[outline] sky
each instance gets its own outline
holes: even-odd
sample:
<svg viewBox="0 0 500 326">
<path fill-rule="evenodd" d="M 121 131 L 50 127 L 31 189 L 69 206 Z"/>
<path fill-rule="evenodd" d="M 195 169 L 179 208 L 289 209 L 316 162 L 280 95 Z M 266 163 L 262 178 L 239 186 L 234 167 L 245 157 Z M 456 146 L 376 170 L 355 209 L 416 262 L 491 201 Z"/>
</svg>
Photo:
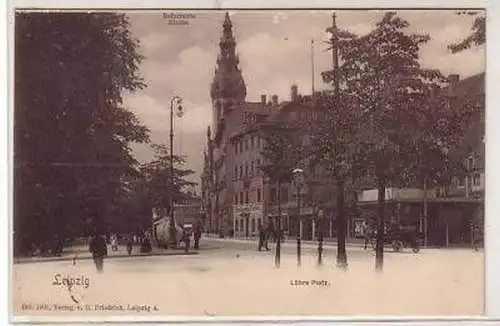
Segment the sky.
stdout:
<svg viewBox="0 0 500 326">
<path fill-rule="evenodd" d="M 138 92 L 124 95 L 126 104 L 151 131 L 152 143 L 168 143 L 170 98 L 175 95 L 182 97 L 185 115 L 174 122 L 174 153 L 187 156 L 187 167 L 195 170 L 194 181 L 198 181 L 203 163 L 203 153 L 206 143 L 206 128 L 212 121 L 210 86 L 214 73 L 225 11 L 192 11 L 193 17 L 186 19 L 189 25 L 171 25 L 163 14 L 189 13 L 184 11 L 129 12 L 132 35 L 140 41 L 139 52 L 145 57 L 140 67 L 140 72 L 145 79 L 148 87 Z M 332 11 L 317 10 L 273 11 L 252 11 L 230 11 L 242 72 L 247 88 L 247 101 L 260 101 L 260 94 L 278 95 L 280 101 L 289 99 L 291 84 L 297 84 L 301 94 L 310 94 L 312 86 L 311 39 L 315 44 L 313 48 L 315 89 L 324 89 L 330 87 L 322 82 L 320 73 L 331 68 L 331 52 L 325 51 L 327 44 L 321 43 L 330 37 L 325 30 L 332 23 Z M 432 39 L 420 49 L 420 60 L 423 67 L 438 69 L 444 74 L 459 74 L 461 79 L 485 71 L 485 46 L 454 54 L 449 53 L 447 45 L 462 39 L 469 33 L 473 17 L 456 14 L 454 10 L 407 10 L 397 12 L 401 17 L 409 22 L 408 33 L 429 34 Z M 337 11 L 337 24 L 339 28 L 348 30 L 359 35 L 367 34 L 384 15 L 382 10 Z M 138 161 L 145 162 L 154 156 L 148 145 L 132 145 Z"/>
</svg>

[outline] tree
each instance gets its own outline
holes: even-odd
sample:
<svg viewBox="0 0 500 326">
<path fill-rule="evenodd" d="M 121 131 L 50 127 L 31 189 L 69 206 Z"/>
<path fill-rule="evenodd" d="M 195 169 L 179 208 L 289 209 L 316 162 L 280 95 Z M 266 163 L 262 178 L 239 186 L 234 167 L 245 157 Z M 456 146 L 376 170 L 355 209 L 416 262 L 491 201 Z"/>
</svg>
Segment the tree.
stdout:
<svg viewBox="0 0 500 326">
<path fill-rule="evenodd" d="M 16 18 L 15 41 L 16 60 L 15 65 L 14 198 L 14 230 L 17 249 L 26 249 L 30 243 L 47 241 L 54 233 L 64 237 L 83 233 L 87 224 L 91 221 L 92 228 L 102 232 L 106 231 L 110 211 L 120 197 L 123 176 L 132 174 L 137 164 L 132 155 L 129 142 L 148 142 L 148 129 L 140 123 L 134 114 L 123 106 L 122 92 L 142 89 L 145 85 L 137 70 L 142 58 L 138 53 L 138 42 L 130 35 L 128 18 L 121 14 L 97 13 L 17 13 Z"/>
<path fill-rule="evenodd" d="M 184 158 L 174 155 L 173 159 L 174 167 L 174 177 L 171 176 L 171 164 L 169 150 L 166 145 L 153 144 L 152 146 L 155 152 L 155 159 L 143 166 L 142 170 L 147 177 L 148 196 L 152 207 L 164 208 L 167 212 L 171 211 L 170 203 L 180 203 L 192 199 L 186 188 L 196 185 L 195 182 L 186 181 L 186 178 L 194 174 L 194 170 L 182 168 L 186 162 Z"/>
<path fill-rule="evenodd" d="M 354 176 L 355 168 L 353 159 L 356 147 L 355 136 L 360 125 L 359 120 L 360 116 L 357 107 L 357 88 L 353 88 L 349 81 L 356 77 L 357 71 L 349 66 L 345 66 L 344 52 L 357 36 L 347 31 L 337 29 L 334 16 L 333 26 L 326 30 L 333 34 L 330 42 L 333 58 L 333 69 L 322 73 L 323 80 L 333 86 L 333 93 L 322 93 L 317 102 L 320 111 L 327 117 L 313 124 L 314 136 L 313 156 L 315 161 L 319 161 L 326 167 L 336 186 L 336 197 L 337 247 L 337 267 L 342 268 L 347 268 L 347 255 L 345 246 L 347 227 L 347 221 L 345 204 L 346 187 L 349 183 L 349 176 Z M 343 61 L 339 66 L 339 59 Z"/>
<path fill-rule="evenodd" d="M 331 94 L 322 94 L 319 98 L 317 104 L 320 112 L 324 113 L 325 119 L 320 119 L 312 124 L 314 130 L 312 139 L 313 139 L 311 158 L 315 164 L 323 166 L 326 171 L 325 177 L 332 180 L 335 185 L 336 203 L 337 241 L 337 266 L 340 268 L 347 268 L 346 238 L 347 224 L 345 201 L 346 184 L 352 169 L 352 158 L 355 132 L 357 127 L 356 114 L 356 110 L 353 110 L 344 92 L 337 101 Z M 329 81 L 328 76 L 324 80 Z"/>
<path fill-rule="evenodd" d="M 406 34 L 405 29 L 410 25 L 392 12 L 387 12 L 382 19 L 368 35 L 361 37 L 353 37 L 346 41 L 341 48 L 343 63 L 339 69 L 341 74 L 345 79 L 345 88 L 351 98 L 352 109 L 356 111 L 357 124 L 355 142 L 357 149 L 357 167 L 362 166 L 365 173 L 373 177 L 378 191 L 376 263 L 376 269 L 381 270 L 383 266 L 383 253 L 385 214 L 385 189 L 389 184 L 408 184 L 410 180 L 410 172 L 416 159 L 415 146 L 421 146 L 423 142 L 432 142 L 436 132 L 421 120 L 433 110 L 441 110 L 430 106 L 428 91 L 445 82 L 444 77 L 437 71 L 422 68 L 418 60 L 420 47 L 430 39 L 428 35 Z"/>
<path fill-rule="evenodd" d="M 277 123 L 271 126 L 263 128 L 261 134 L 265 144 L 261 152 L 264 161 L 261 168 L 264 174 L 268 179 L 270 183 L 277 183 L 277 202 L 278 206 L 277 233 L 277 242 L 275 260 L 276 267 L 280 268 L 281 244 L 281 188 L 282 184 L 291 180 L 292 176 L 292 170 L 296 167 L 299 160 L 300 147 L 298 145 L 297 138 L 294 134 L 294 128 Z"/>
<path fill-rule="evenodd" d="M 461 11 L 456 14 L 461 15 L 476 16 L 471 27 L 471 31 L 469 35 L 460 42 L 448 45 L 448 49 L 453 53 L 457 53 L 469 49 L 474 46 L 480 46 L 486 43 L 486 18 L 484 12 L 470 11 Z"/>
</svg>

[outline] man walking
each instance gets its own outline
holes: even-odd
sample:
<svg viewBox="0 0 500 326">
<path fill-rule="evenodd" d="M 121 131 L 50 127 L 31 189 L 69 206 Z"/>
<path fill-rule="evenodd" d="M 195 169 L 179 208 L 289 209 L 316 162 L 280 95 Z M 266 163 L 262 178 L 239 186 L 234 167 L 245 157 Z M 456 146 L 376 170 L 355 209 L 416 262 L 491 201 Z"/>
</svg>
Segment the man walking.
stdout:
<svg viewBox="0 0 500 326">
<path fill-rule="evenodd" d="M 264 244 L 265 236 L 265 231 L 263 227 L 261 222 L 259 220 L 258 227 L 258 234 L 259 238 L 258 243 L 258 251 L 262 251 L 261 250 Z"/>
<path fill-rule="evenodd" d="M 130 257 L 133 249 L 133 237 L 130 235 L 128 235 L 127 238 L 127 243 L 126 248 L 127 246 L 127 252 Z"/>
<path fill-rule="evenodd" d="M 198 221 L 195 226 L 194 235 L 194 249 L 199 249 L 199 241 L 201 237 L 202 229 L 201 223 Z"/>
<path fill-rule="evenodd" d="M 98 272 L 98 273 L 102 273 L 103 271 L 103 261 L 105 256 L 107 256 L 107 247 L 106 240 L 100 235 L 96 233 L 92 238 L 90 242 L 89 249 L 89 250 L 92 254 L 93 260 L 95 265 Z"/>
<path fill-rule="evenodd" d="M 268 246 L 269 239 L 271 235 L 271 230 L 269 226 L 264 230 L 264 238 L 263 243 L 266 250 L 266 251 L 270 251 L 271 250 Z"/>
</svg>

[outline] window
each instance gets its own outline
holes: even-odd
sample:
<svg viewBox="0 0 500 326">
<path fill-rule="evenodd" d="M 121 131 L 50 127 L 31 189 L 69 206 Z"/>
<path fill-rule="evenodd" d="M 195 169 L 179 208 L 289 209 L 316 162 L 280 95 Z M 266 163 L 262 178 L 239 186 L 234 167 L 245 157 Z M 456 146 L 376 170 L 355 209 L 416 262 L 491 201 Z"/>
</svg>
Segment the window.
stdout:
<svg viewBox="0 0 500 326">
<path fill-rule="evenodd" d="M 235 195 L 234 201 L 236 205 L 237 203 L 238 205 L 238 195 Z"/>
<path fill-rule="evenodd" d="M 239 220 L 235 220 L 235 231 L 237 232 L 239 229 L 239 222 L 238 224 Z"/>
<path fill-rule="evenodd" d="M 261 202 L 261 189 L 257 189 L 257 202 Z"/>
<path fill-rule="evenodd" d="M 248 175 L 248 165 L 249 164 L 245 163 L 245 175 Z"/>
<path fill-rule="evenodd" d="M 251 164 L 251 172 L 253 175 L 254 171 L 254 161 L 252 161 Z"/>
<path fill-rule="evenodd" d="M 247 191 L 245 191 L 245 203 L 248 204 L 249 202 L 249 192 Z"/>
<path fill-rule="evenodd" d="M 284 230 L 288 230 L 289 226 L 289 218 L 287 217 L 283 217 L 282 222 L 282 226 Z"/>
<path fill-rule="evenodd" d="M 243 204 L 243 192 L 240 192 L 240 204 Z"/>
<path fill-rule="evenodd" d="M 283 202 L 287 202 L 289 199 L 288 192 L 288 188 L 286 187 L 282 187 L 281 189 L 280 198 L 281 196 L 281 201 Z"/>
<path fill-rule="evenodd" d="M 256 137 L 252 137 L 251 140 L 251 148 L 254 148 L 254 140 L 255 142 L 254 138 Z"/>
<path fill-rule="evenodd" d="M 271 188 L 270 191 L 269 196 L 270 194 L 269 199 L 272 204 L 273 203 L 277 201 L 277 195 L 276 190 L 275 188 Z"/>
<path fill-rule="evenodd" d="M 235 144 L 234 145 L 234 150 L 236 156 L 238 153 L 238 143 L 237 143 Z"/>
<path fill-rule="evenodd" d="M 243 177 L 243 165 L 240 165 L 240 179 L 244 178 Z"/>
<path fill-rule="evenodd" d="M 245 139 L 245 150 L 248 150 L 249 146 L 249 142 L 248 139 Z"/>
<path fill-rule="evenodd" d="M 240 222 L 240 231 L 243 232 L 244 230 L 244 219 L 241 219 Z"/>
<path fill-rule="evenodd" d="M 251 228 L 252 232 L 255 232 L 255 219 L 252 219 L 251 222 Z"/>
<path fill-rule="evenodd" d="M 256 143 L 257 141 L 257 148 L 260 148 L 261 144 L 261 140 L 260 136 L 255 137 L 257 138 Z"/>
<path fill-rule="evenodd" d="M 480 177 L 479 175 L 475 175 L 473 179 L 473 183 L 475 186 L 479 186 L 480 184 Z"/>
<path fill-rule="evenodd" d="M 235 166 L 234 178 L 237 179 L 238 177 L 238 166 Z"/>
</svg>

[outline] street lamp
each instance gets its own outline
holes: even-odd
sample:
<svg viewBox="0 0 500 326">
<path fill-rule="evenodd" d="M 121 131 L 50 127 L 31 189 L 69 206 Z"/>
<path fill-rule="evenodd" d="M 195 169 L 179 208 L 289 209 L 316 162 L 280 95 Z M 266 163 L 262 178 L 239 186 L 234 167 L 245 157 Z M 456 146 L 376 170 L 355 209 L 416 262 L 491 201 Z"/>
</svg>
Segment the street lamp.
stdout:
<svg viewBox="0 0 500 326">
<path fill-rule="evenodd" d="M 170 218 L 169 239 L 170 244 L 175 245 L 177 244 L 176 233 L 175 221 L 174 214 L 174 201 L 173 196 L 175 179 L 174 176 L 174 170 L 173 147 L 173 140 L 174 134 L 173 127 L 174 113 L 174 109 L 175 109 L 177 117 L 182 117 L 184 112 L 182 105 L 182 98 L 178 96 L 173 96 L 170 101 L 170 178 L 171 190 L 169 203 L 170 209 Z"/>
<path fill-rule="evenodd" d="M 323 246 L 323 231 L 324 219 L 323 221 L 324 215 L 323 210 L 320 209 L 317 214 L 319 227 L 319 234 L 318 253 L 318 266 L 322 266 L 323 262 L 322 260 Z"/>
<path fill-rule="evenodd" d="M 303 170 L 301 169 L 297 168 L 292 171 L 293 175 L 293 179 L 296 187 L 297 195 L 297 222 L 299 226 L 296 239 L 297 243 L 297 265 L 300 266 L 301 264 L 301 245 L 302 227 L 300 211 L 300 191 L 303 181 Z"/>
</svg>

